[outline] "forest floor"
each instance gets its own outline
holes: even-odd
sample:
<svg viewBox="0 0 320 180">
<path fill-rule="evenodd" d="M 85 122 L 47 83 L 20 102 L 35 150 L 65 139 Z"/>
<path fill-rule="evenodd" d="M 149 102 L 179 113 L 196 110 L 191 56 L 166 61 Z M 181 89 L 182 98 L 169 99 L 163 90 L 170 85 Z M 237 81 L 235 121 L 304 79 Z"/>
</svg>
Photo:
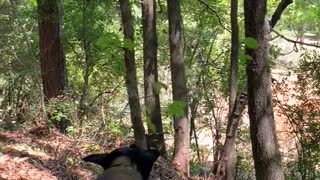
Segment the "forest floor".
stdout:
<svg viewBox="0 0 320 180">
<path fill-rule="evenodd" d="M 0 180 L 91 180 L 96 179 L 96 174 L 100 174 L 103 170 L 100 166 L 82 161 L 82 158 L 89 154 L 96 153 L 107 153 L 119 147 L 124 147 L 131 143 L 130 140 L 114 135 L 109 135 L 108 141 L 101 143 L 100 145 L 84 138 L 72 138 L 58 132 L 58 130 L 42 125 L 29 127 L 22 130 L 0 132 Z M 154 165 L 154 169 L 150 175 L 153 179 L 168 179 L 177 180 L 181 179 L 179 173 L 175 170 L 170 162 L 163 158 L 158 158 Z M 201 179 L 197 177 L 193 177 L 194 180 Z"/>
<path fill-rule="evenodd" d="M 102 147 L 89 141 L 72 139 L 64 135 L 53 129 L 50 129 L 44 126 L 32 127 L 23 129 L 23 130 L 3 132 L 0 133 L 0 179 L 13 180 L 58 180 L 56 179 L 66 180 L 81 179 L 85 180 L 94 179 L 95 177 L 94 173 L 87 169 L 89 166 L 81 161 L 81 158 L 89 154 L 90 148 L 92 152 L 93 147 L 107 150 L 118 146 L 114 143 L 109 143 L 107 147 Z"/>
</svg>

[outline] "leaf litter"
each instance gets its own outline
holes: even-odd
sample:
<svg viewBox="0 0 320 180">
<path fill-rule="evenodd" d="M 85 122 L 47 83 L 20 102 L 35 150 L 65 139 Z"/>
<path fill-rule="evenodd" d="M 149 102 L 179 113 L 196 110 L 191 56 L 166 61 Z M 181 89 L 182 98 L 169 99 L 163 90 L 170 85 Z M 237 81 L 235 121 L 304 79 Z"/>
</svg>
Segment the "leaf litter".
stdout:
<svg viewBox="0 0 320 180">
<path fill-rule="evenodd" d="M 0 132 L 0 180 L 79 180 L 77 179 L 86 180 L 95 179 L 96 175 L 92 170 L 94 166 L 86 164 L 80 159 L 84 156 L 90 154 L 90 149 L 87 147 L 99 147 L 94 150 L 96 151 L 105 152 L 110 151 L 123 143 L 119 143 L 119 139 L 115 138 L 111 138 L 114 142 L 108 142 L 107 145 L 99 145 L 87 140 L 72 139 L 72 138 L 60 133 L 55 129 L 44 126 L 35 126 L 16 131 L 10 132 Z"/>
</svg>

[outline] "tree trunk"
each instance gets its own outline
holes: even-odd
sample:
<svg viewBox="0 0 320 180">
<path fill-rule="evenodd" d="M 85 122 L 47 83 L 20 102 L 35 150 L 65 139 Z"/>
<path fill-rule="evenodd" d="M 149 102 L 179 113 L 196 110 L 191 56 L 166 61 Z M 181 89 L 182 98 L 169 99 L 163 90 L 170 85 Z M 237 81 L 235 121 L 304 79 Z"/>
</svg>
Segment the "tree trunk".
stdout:
<svg viewBox="0 0 320 180">
<path fill-rule="evenodd" d="M 141 148 L 146 148 L 146 142 L 145 131 L 142 120 L 141 115 L 141 110 L 138 91 L 137 80 L 134 48 L 130 49 L 124 48 L 124 55 L 126 71 L 125 78 L 128 96 L 129 98 L 129 102 L 131 118 L 132 123 L 134 131 L 135 144 Z M 131 12 L 131 8 L 129 0 L 119 0 L 123 27 L 124 39 L 129 40 L 133 43 L 134 41 L 134 33 L 133 20 Z"/>
<path fill-rule="evenodd" d="M 175 131 L 174 140 L 175 140 L 174 147 L 174 157 L 173 161 L 177 169 L 183 173 L 189 176 L 189 131 L 188 112 L 187 93 L 186 80 L 184 66 L 184 62 L 182 42 L 182 20 L 179 0 L 167 0 L 168 8 L 169 30 L 170 55 L 171 77 L 172 81 L 173 101 L 181 102 L 185 105 L 184 108 L 184 114 L 181 116 L 174 116 L 174 127 Z"/>
<path fill-rule="evenodd" d="M 165 153 L 165 143 L 162 124 L 160 103 L 159 94 L 158 74 L 157 63 L 157 49 L 156 14 L 156 0 L 142 0 L 142 8 L 143 30 L 143 44 L 144 66 L 144 82 L 145 102 L 147 119 L 151 121 L 152 125 L 148 127 L 149 134 L 156 134 L 156 136 L 149 136 L 151 137 L 155 137 L 151 139 L 158 148 L 160 148 L 161 154 L 164 155 Z M 147 145 L 150 146 L 150 144 Z"/>
<path fill-rule="evenodd" d="M 217 169 L 215 173 L 219 180 L 220 179 L 236 179 L 235 168 L 236 161 L 235 158 L 235 143 L 236 133 L 239 123 L 240 119 L 242 116 L 244 110 L 248 102 L 247 99 L 247 82 L 245 82 L 244 87 L 241 94 L 238 95 L 235 102 L 233 109 L 233 110 L 229 116 L 226 134 L 226 138 L 225 140 L 223 149 L 220 157 L 219 162 Z"/>
<path fill-rule="evenodd" d="M 89 87 L 89 78 L 91 74 L 92 65 L 91 48 L 91 43 L 88 38 L 87 30 L 88 16 L 89 15 L 88 11 L 89 5 L 89 1 L 87 0 L 83 0 L 83 7 L 82 20 L 82 24 L 83 28 L 81 36 L 82 41 L 82 45 L 84 53 L 84 63 L 85 67 L 84 71 L 83 82 L 79 103 L 78 112 L 78 118 L 80 121 L 79 125 L 82 127 L 84 115 L 86 114 L 85 110 L 86 110 L 85 104 L 87 93 L 87 91 Z"/>
<path fill-rule="evenodd" d="M 268 62 L 268 35 L 270 31 L 269 24 L 266 19 L 267 5 L 267 0 L 244 0 L 245 22 L 245 37 L 251 37 L 257 40 L 258 44 L 257 49 L 251 49 L 247 46 L 246 51 L 247 55 L 251 56 L 252 58 L 248 64 L 247 68 L 248 84 L 248 105 L 250 121 L 250 131 L 256 175 L 256 179 L 263 180 L 281 180 L 285 179 L 283 170 L 281 164 L 281 158 L 277 139 L 272 105 L 271 84 L 270 68 Z"/>
<path fill-rule="evenodd" d="M 238 85 L 238 61 L 239 39 L 239 29 L 237 17 L 238 17 L 238 0 L 231 0 L 231 33 L 232 31 L 231 40 L 231 45 L 230 68 L 230 77 L 229 86 L 230 90 L 229 91 L 230 95 L 229 96 L 229 110 L 227 130 L 227 134 L 222 155 L 223 155 L 226 161 L 226 180 L 235 180 L 235 166 L 236 162 L 235 155 L 235 135 L 231 136 L 228 136 L 232 127 L 234 123 L 238 124 L 239 118 L 233 123 L 232 114 L 236 101 Z"/>
<path fill-rule="evenodd" d="M 61 0 L 53 0 L 49 1 L 43 0 L 37 0 L 38 6 L 38 14 L 39 36 L 40 48 L 40 59 L 42 78 L 43 85 L 44 101 L 47 102 L 52 98 L 58 97 L 59 95 L 63 95 L 67 89 L 67 78 L 65 61 L 63 47 L 61 43 L 62 28 L 61 27 Z M 67 127 L 71 125 L 70 119 L 62 118 L 61 119 L 53 122 L 58 129 L 63 133 L 67 133 L 66 132 Z M 54 114 L 49 114 L 50 117 Z"/>
<path fill-rule="evenodd" d="M 52 98 L 62 95 L 67 88 L 67 84 L 66 69 L 63 48 L 61 42 L 61 36 L 62 32 L 61 27 L 61 2 L 58 0 L 53 0 L 49 1 L 43 0 L 37 0 L 38 4 L 39 25 L 40 47 L 40 55 L 41 69 L 43 85 L 43 91 L 45 96 L 45 100 L 47 101 Z"/>
</svg>

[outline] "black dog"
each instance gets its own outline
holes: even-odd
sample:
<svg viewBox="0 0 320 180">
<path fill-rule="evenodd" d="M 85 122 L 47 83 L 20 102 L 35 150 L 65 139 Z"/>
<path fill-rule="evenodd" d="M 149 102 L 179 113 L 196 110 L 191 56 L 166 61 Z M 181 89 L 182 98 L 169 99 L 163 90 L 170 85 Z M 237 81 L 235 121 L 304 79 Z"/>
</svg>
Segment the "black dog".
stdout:
<svg viewBox="0 0 320 180">
<path fill-rule="evenodd" d="M 110 153 L 106 154 L 96 154 L 90 155 L 82 159 L 85 161 L 94 163 L 102 166 L 105 170 L 98 178 L 98 180 L 126 180 L 124 179 L 133 180 L 147 180 L 149 176 L 152 169 L 153 163 L 156 161 L 160 154 L 159 150 L 152 149 L 146 150 L 142 150 L 133 144 L 129 147 L 122 148 L 116 149 Z"/>
</svg>

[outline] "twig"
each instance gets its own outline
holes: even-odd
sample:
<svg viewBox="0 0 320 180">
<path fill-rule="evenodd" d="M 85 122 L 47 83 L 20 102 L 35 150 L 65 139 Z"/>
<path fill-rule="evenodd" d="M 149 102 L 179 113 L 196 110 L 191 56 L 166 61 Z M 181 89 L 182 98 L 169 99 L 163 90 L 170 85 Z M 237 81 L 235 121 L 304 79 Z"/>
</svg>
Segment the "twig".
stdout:
<svg viewBox="0 0 320 180">
<path fill-rule="evenodd" d="M 206 8 L 213 12 L 216 16 L 221 27 L 226 30 L 230 33 L 231 33 L 231 30 L 230 30 L 223 25 L 221 19 L 221 18 L 216 10 L 211 7 L 210 5 L 205 2 L 201 0 L 198 0 L 199 3 L 204 5 L 205 7 L 206 5 Z"/>
<path fill-rule="evenodd" d="M 93 106 L 93 105 L 98 98 L 105 94 L 112 94 L 116 92 L 120 86 L 121 85 L 117 85 L 112 91 L 108 90 L 100 92 L 97 96 L 93 98 L 93 99 L 89 105 L 90 106 L 86 106 L 89 107 Z M 108 99 L 110 100 L 113 98 Z"/>
<path fill-rule="evenodd" d="M 288 38 L 276 31 L 277 30 L 272 29 L 272 33 L 273 32 L 279 36 L 287 41 L 296 44 L 294 45 L 299 44 L 304 45 L 312 47 L 320 48 L 320 45 L 308 43 L 298 41 L 294 40 Z"/>
</svg>

